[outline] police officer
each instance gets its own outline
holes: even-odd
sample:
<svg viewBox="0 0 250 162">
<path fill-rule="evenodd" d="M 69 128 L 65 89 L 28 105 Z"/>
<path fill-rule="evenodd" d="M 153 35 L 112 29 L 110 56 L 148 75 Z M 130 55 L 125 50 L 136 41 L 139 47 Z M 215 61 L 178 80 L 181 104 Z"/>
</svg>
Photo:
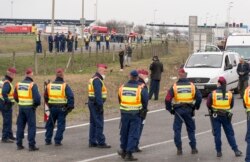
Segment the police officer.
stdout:
<svg viewBox="0 0 250 162">
<path fill-rule="evenodd" d="M 21 150 L 24 149 L 23 142 L 22 143 L 24 136 L 24 130 L 27 122 L 28 128 L 28 135 L 29 147 L 29 151 L 36 151 L 40 149 L 36 146 L 35 135 L 36 137 L 36 108 L 41 104 L 40 99 L 41 101 L 41 97 L 38 91 L 38 87 L 37 86 L 33 81 L 33 72 L 31 68 L 28 68 L 25 73 L 26 75 L 25 79 L 21 82 L 17 83 L 15 89 L 14 94 L 14 98 L 17 103 L 18 103 L 19 107 L 19 113 L 17 119 L 17 131 L 16 135 L 17 139 L 17 150 Z"/>
<path fill-rule="evenodd" d="M 74 38 L 75 50 L 76 52 L 78 48 L 78 34 L 76 33 Z"/>
<path fill-rule="evenodd" d="M 106 101 L 107 93 L 107 89 L 103 81 L 105 78 L 106 71 L 107 67 L 105 64 L 98 64 L 97 67 L 97 71 L 94 75 L 89 81 L 88 88 L 88 105 L 90 113 L 90 118 L 89 139 L 89 147 L 107 148 L 111 148 L 111 146 L 106 143 L 105 139 L 105 135 L 103 134 L 104 120 L 104 114 L 103 116 L 104 110 L 104 102 Z"/>
<path fill-rule="evenodd" d="M 99 50 L 101 49 L 101 36 L 102 35 L 98 34 L 96 36 L 96 49 Z"/>
<path fill-rule="evenodd" d="M 234 131 L 231 122 L 232 115 L 231 110 L 233 108 L 234 104 L 234 100 L 233 95 L 230 91 L 226 91 L 226 87 L 227 83 L 224 77 L 219 77 L 217 85 L 217 89 L 210 93 L 207 99 L 207 106 L 209 110 L 211 115 L 213 116 L 212 121 L 214 132 L 214 137 L 217 154 L 217 158 L 222 156 L 222 152 L 221 145 L 222 145 L 221 138 L 221 126 L 223 126 L 227 139 L 232 149 L 235 153 L 236 158 L 237 157 L 242 155 L 242 153 L 238 148 L 234 135 Z"/>
<path fill-rule="evenodd" d="M 2 135 L 2 143 L 12 143 L 17 139 L 13 136 L 12 125 L 12 107 L 14 104 L 14 88 L 12 84 L 12 82 L 15 77 L 16 73 L 16 69 L 14 68 L 9 68 L 6 73 L 5 77 L 0 81 L 0 110 L 2 113 L 3 120 Z"/>
<path fill-rule="evenodd" d="M 88 50 L 89 48 L 90 39 L 88 35 L 84 38 L 85 45 L 85 49 Z"/>
<path fill-rule="evenodd" d="M 38 53 L 42 53 L 42 49 L 41 36 L 41 31 L 39 31 L 36 37 L 36 52 Z"/>
<path fill-rule="evenodd" d="M 245 139 L 246 143 L 247 141 L 246 156 L 245 161 L 248 162 L 250 162 L 250 86 L 248 87 L 247 87 L 244 93 L 243 101 L 244 105 L 245 109 L 246 107 L 247 119 L 247 131 Z"/>
<path fill-rule="evenodd" d="M 49 107 L 50 113 L 50 115 L 45 127 L 46 128 L 45 139 L 45 143 L 46 145 L 50 145 L 52 144 L 51 139 L 53 135 L 53 130 L 55 126 L 56 122 L 57 122 L 57 129 L 56 134 L 54 138 L 55 144 L 55 146 L 60 146 L 62 145 L 61 141 L 63 140 L 63 134 L 65 130 L 66 121 L 66 117 L 68 113 L 72 111 L 73 108 L 74 110 L 74 96 L 72 91 L 68 84 L 67 85 L 64 81 L 64 70 L 60 68 L 59 67 L 56 71 L 56 78 L 54 82 L 48 84 L 45 90 L 45 94 L 44 97 L 46 104 L 47 102 Z"/>
<path fill-rule="evenodd" d="M 202 100 L 202 96 L 199 90 L 195 87 L 193 83 L 189 82 L 186 78 L 187 75 L 184 69 L 179 69 L 178 72 L 179 79 L 169 90 L 165 100 L 166 105 L 166 109 L 173 115 L 175 115 L 174 118 L 173 128 L 174 132 L 174 141 L 177 148 L 177 155 L 182 155 L 182 149 L 181 132 L 182 124 L 185 123 L 187 129 L 188 135 L 189 141 L 190 139 L 191 153 L 197 155 L 198 151 L 196 147 L 195 128 L 195 122 L 192 117 L 194 116 L 194 111 L 199 109 Z"/>
<path fill-rule="evenodd" d="M 59 49 L 60 45 L 60 37 L 58 32 L 57 32 L 54 38 L 55 46 L 56 51 L 59 52 L 59 51 L 60 47 Z"/>
<path fill-rule="evenodd" d="M 74 37 L 70 31 L 68 33 L 67 40 L 67 44 L 68 52 L 72 52 L 73 50 Z"/>
<path fill-rule="evenodd" d="M 140 140 L 144 125 L 148 109 L 147 110 L 147 106 L 146 109 L 142 109 L 140 112 L 141 121 L 140 125 L 140 129 L 137 144 L 136 142 L 135 152 L 139 152 L 143 151 L 139 148 L 139 144 Z M 139 79 L 139 84 L 142 85 L 145 90 L 145 94 L 146 92 L 148 97 L 148 89 L 146 84 L 148 83 L 148 71 L 147 71 L 143 69 L 139 70 L 138 69 Z"/>
<path fill-rule="evenodd" d="M 110 35 L 106 34 L 105 38 L 106 46 L 106 50 L 109 50 L 110 44 L 109 46 L 110 42 Z"/>
<path fill-rule="evenodd" d="M 52 53 L 53 51 L 53 40 L 54 42 L 53 37 L 51 33 L 48 38 L 49 48 L 49 52 Z"/>
<path fill-rule="evenodd" d="M 64 33 L 62 31 L 62 34 L 60 36 L 60 52 L 65 52 L 65 48 L 66 38 Z"/>
<path fill-rule="evenodd" d="M 118 151 L 118 154 L 126 161 L 135 161 L 138 159 L 133 157 L 132 153 L 135 152 L 135 149 L 138 142 L 138 138 L 140 133 L 141 121 L 140 111 L 143 109 L 145 111 L 147 110 L 148 98 L 148 93 L 146 88 L 142 88 L 145 86 L 143 84 L 139 83 L 138 79 L 138 71 L 134 70 L 130 72 L 130 80 L 125 84 L 120 87 L 119 90 L 118 96 L 120 105 L 121 117 L 120 139 L 120 144 L 121 150 Z"/>
</svg>

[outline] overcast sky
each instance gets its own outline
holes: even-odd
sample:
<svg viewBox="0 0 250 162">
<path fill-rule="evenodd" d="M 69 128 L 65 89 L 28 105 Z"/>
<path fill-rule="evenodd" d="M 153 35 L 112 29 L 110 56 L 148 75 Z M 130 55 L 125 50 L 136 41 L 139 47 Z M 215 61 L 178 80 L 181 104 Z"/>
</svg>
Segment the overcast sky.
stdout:
<svg viewBox="0 0 250 162">
<path fill-rule="evenodd" d="M 231 22 L 242 23 L 250 25 L 250 14 L 249 10 L 250 4 L 250 0 L 98 0 L 98 20 L 105 21 L 113 19 L 119 20 L 123 20 L 137 24 L 145 24 L 154 21 L 154 14 L 157 23 L 178 24 L 188 24 L 188 16 L 193 15 L 197 15 L 199 24 L 203 24 L 206 20 L 209 26 L 217 22 L 219 24 L 224 24 L 227 19 L 229 2 L 233 2 L 230 12 Z M 0 0 L 0 18 L 11 18 L 11 1 L 13 1 L 13 18 L 51 18 L 52 0 Z M 56 19 L 79 19 L 81 16 L 81 4 L 82 0 L 56 0 L 56 8 L 55 15 Z M 96 0 L 85 0 L 85 19 L 95 19 L 95 6 Z"/>
</svg>

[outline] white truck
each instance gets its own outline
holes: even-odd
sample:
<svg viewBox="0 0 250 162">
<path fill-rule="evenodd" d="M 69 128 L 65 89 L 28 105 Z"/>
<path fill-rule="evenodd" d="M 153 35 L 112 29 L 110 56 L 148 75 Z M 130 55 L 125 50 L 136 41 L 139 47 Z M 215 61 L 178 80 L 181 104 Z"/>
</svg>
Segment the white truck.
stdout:
<svg viewBox="0 0 250 162">
<path fill-rule="evenodd" d="M 196 86 L 202 93 L 205 96 L 213 90 L 215 90 L 217 86 L 217 82 L 219 77 L 222 76 L 226 79 L 227 83 L 227 90 L 233 90 L 238 93 L 238 81 L 237 66 L 239 62 L 239 58 L 240 58 L 239 54 L 234 52 L 228 52 L 224 51 L 226 52 L 198 52 L 191 55 L 187 60 L 184 66 L 184 68 L 187 73 L 187 78 L 196 85 Z"/>
<path fill-rule="evenodd" d="M 250 34 L 248 33 L 237 33 L 239 34 L 234 34 L 228 37 L 227 42 L 226 40 L 226 45 L 225 50 L 227 51 L 231 51 L 236 52 L 240 54 L 245 59 L 249 61 L 250 59 Z"/>
</svg>

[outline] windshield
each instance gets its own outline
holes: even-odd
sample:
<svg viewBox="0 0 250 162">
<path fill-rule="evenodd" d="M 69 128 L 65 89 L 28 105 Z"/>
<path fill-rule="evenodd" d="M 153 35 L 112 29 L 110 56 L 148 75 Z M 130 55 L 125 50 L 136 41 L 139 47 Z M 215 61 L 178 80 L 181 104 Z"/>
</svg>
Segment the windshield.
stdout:
<svg viewBox="0 0 250 162">
<path fill-rule="evenodd" d="M 234 46 L 230 47 L 226 47 L 228 48 L 225 50 L 230 51 L 237 52 L 238 53 L 246 59 L 249 59 L 250 57 L 250 47 L 248 46 L 249 47 L 245 46 Z"/>
<path fill-rule="evenodd" d="M 188 68 L 197 68 L 201 67 L 212 68 L 219 68 L 221 67 L 223 55 L 213 54 L 194 54 L 196 55 L 192 55 L 189 59 L 185 67 Z"/>
</svg>

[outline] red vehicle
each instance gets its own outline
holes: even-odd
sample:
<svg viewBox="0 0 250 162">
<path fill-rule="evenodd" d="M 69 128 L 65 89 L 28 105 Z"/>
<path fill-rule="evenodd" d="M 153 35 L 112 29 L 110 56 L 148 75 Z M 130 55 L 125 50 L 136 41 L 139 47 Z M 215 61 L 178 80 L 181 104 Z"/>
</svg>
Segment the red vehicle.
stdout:
<svg viewBox="0 0 250 162">
<path fill-rule="evenodd" d="M 5 26 L 7 27 L 2 27 L 2 30 L 0 29 L 2 31 L 4 32 L 2 33 L 9 34 L 28 34 L 32 32 L 32 26 Z"/>
<path fill-rule="evenodd" d="M 90 27 L 90 29 L 92 32 L 93 33 L 108 33 L 108 28 L 103 26 L 94 26 Z"/>
</svg>

